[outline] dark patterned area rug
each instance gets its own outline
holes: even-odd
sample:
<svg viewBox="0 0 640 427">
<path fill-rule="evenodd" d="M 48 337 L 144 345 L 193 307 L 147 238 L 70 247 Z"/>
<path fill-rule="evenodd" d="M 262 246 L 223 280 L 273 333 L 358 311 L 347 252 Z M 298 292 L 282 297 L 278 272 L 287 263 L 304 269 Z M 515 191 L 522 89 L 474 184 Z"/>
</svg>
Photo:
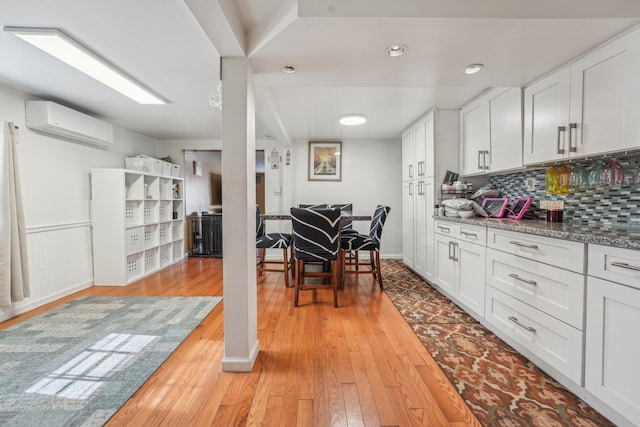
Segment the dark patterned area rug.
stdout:
<svg viewBox="0 0 640 427">
<path fill-rule="evenodd" d="M 384 260 L 382 265 L 385 282 L 385 291 L 392 301 L 481 423 L 486 426 L 513 427 L 541 427 L 570 426 L 591 427 L 614 426 L 609 421 L 526 359 L 419 277 L 406 268 L 401 260 Z"/>
<path fill-rule="evenodd" d="M 217 304 L 221 301 L 222 297 L 84 297 L 72 301 L 47 312 L 0 331 L 0 426 L 102 426 L 153 373 Z"/>
</svg>

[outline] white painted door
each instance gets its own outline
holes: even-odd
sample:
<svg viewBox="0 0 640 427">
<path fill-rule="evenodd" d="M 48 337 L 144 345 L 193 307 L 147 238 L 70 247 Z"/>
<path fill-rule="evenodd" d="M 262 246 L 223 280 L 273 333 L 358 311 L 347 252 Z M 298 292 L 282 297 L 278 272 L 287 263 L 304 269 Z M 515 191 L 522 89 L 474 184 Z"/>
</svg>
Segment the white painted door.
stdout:
<svg viewBox="0 0 640 427">
<path fill-rule="evenodd" d="M 413 134 L 413 129 L 409 127 L 402 135 L 402 181 L 406 181 L 415 178 L 414 164 L 415 158 L 415 154 Z"/>
<path fill-rule="evenodd" d="M 487 161 L 490 172 L 496 172 L 514 169 L 522 167 L 522 88 L 497 88 L 490 92 L 489 97 L 490 147 Z"/>
<path fill-rule="evenodd" d="M 559 71 L 544 78 L 525 89 L 524 96 L 524 130 L 523 161 L 525 165 L 561 159 L 566 157 L 568 150 L 568 134 L 570 91 L 570 67 L 565 67 Z"/>
<path fill-rule="evenodd" d="M 466 307 L 474 312 L 479 316 L 484 317 L 485 292 L 485 274 L 486 266 L 485 261 L 486 247 L 458 240 L 456 250 L 456 256 L 459 270 L 456 291 L 456 296 Z"/>
<path fill-rule="evenodd" d="M 415 153 L 416 178 L 421 178 L 425 177 L 426 169 L 426 122 L 423 118 L 414 125 L 413 130 Z"/>
<path fill-rule="evenodd" d="M 461 174 L 466 176 L 473 175 L 482 174 L 486 172 L 489 162 L 490 133 L 489 126 L 489 113 L 487 99 L 483 96 L 466 105 L 460 112 L 460 164 Z"/>
<path fill-rule="evenodd" d="M 636 33 L 616 40 L 594 51 L 571 65 L 571 102 L 570 121 L 573 125 L 571 139 L 570 156 L 580 156 L 621 150 L 640 146 L 638 138 L 638 103 L 636 99 L 640 94 L 638 68 L 640 36 Z"/>
<path fill-rule="evenodd" d="M 586 324 L 585 370 L 585 389 L 594 395 L 632 422 L 640 421 L 640 394 L 637 389 L 640 384 L 640 370 L 637 365 L 640 360 L 640 345 L 637 338 L 640 330 L 640 290 L 617 284 L 589 276 L 587 280 L 587 302 L 586 311 L 588 314 Z"/>
<path fill-rule="evenodd" d="M 407 267 L 414 268 L 414 215 L 415 181 L 404 181 L 402 188 L 403 193 L 402 232 L 403 261 Z"/>
<path fill-rule="evenodd" d="M 426 266 L 426 217 L 427 201 L 425 179 L 416 181 L 416 190 L 414 216 L 415 236 L 414 247 L 415 249 L 414 254 L 414 271 L 418 274 L 423 277 L 425 276 Z"/>
<path fill-rule="evenodd" d="M 435 281 L 435 266 L 434 225 L 434 216 L 433 218 L 435 199 L 435 190 L 434 178 L 430 177 L 425 180 L 426 208 L 425 231 L 425 240 L 424 244 L 425 248 L 425 255 L 426 259 L 425 264 L 424 278 L 432 282 Z"/>
<path fill-rule="evenodd" d="M 453 295 L 455 291 L 455 286 L 457 275 L 457 264 L 455 256 L 455 246 L 456 240 L 449 237 L 438 234 L 435 234 L 435 282 L 443 289 L 451 295 Z"/>
</svg>

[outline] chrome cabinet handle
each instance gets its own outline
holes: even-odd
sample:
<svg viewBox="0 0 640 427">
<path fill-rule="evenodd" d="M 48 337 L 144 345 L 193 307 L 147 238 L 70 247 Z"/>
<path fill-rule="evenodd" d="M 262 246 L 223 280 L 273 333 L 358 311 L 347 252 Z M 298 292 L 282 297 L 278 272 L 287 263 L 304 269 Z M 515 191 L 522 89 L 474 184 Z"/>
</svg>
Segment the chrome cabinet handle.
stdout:
<svg viewBox="0 0 640 427">
<path fill-rule="evenodd" d="M 481 170 L 483 169 L 483 166 L 481 164 L 481 157 L 483 153 L 483 151 L 482 150 L 478 150 L 478 161 L 477 168 Z"/>
<path fill-rule="evenodd" d="M 618 262 L 612 262 L 611 265 L 613 266 L 620 267 L 636 271 L 640 271 L 640 267 L 632 265 L 626 263 Z"/>
<path fill-rule="evenodd" d="M 522 247 L 533 249 L 537 249 L 539 247 L 536 245 L 525 244 L 517 241 L 510 241 L 510 245 L 511 244 Z"/>
<path fill-rule="evenodd" d="M 412 178 L 413 178 L 413 166 L 411 163 L 409 166 L 409 177 Z"/>
<path fill-rule="evenodd" d="M 536 333 L 536 329 L 532 327 L 524 325 L 523 324 L 519 322 L 517 318 L 513 316 L 509 316 L 508 319 L 529 332 Z"/>
<path fill-rule="evenodd" d="M 409 195 L 412 196 L 413 194 L 413 184 L 411 181 L 409 184 Z"/>
<path fill-rule="evenodd" d="M 449 229 L 451 228 L 445 227 L 438 225 L 438 229 L 444 231 L 448 232 L 452 231 Z"/>
<path fill-rule="evenodd" d="M 537 282 L 532 280 L 523 278 L 514 273 L 510 274 L 508 276 L 520 281 L 524 282 L 533 286 L 537 286 Z"/>
<path fill-rule="evenodd" d="M 477 234 L 473 233 L 471 233 L 464 231 L 460 231 L 460 234 L 470 237 L 476 237 L 476 238 L 478 237 Z"/>
<path fill-rule="evenodd" d="M 420 161 L 419 163 L 418 161 L 418 176 L 424 176 L 424 161 Z"/>
<path fill-rule="evenodd" d="M 561 132 L 566 132 L 566 127 L 564 126 L 560 126 L 558 127 L 557 136 L 557 154 L 565 154 L 564 146 L 563 148 L 560 148 L 561 136 Z"/>
<path fill-rule="evenodd" d="M 455 255 L 455 248 L 457 245 L 458 244 L 450 240 L 449 245 L 449 259 L 455 261 L 457 261 L 458 260 Z"/>
<path fill-rule="evenodd" d="M 488 170 L 489 170 L 489 166 L 487 166 L 487 162 L 486 158 L 489 153 L 490 153 L 489 150 L 484 150 L 483 153 L 483 165 L 484 165 L 483 169 Z"/>
<path fill-rule="evenodd" d="M 577 135 L 577 123 L 569 123 L 569 133 L 568 137 L 569 143 L 569 151 L 574 153 L 577 152 L 577 140 L 575 146 L 573 146 L 572 141 L 572 134 L 573 134 L 572 130 L 576 128 L 576 132 L 575 135 Z"/>
</svg>

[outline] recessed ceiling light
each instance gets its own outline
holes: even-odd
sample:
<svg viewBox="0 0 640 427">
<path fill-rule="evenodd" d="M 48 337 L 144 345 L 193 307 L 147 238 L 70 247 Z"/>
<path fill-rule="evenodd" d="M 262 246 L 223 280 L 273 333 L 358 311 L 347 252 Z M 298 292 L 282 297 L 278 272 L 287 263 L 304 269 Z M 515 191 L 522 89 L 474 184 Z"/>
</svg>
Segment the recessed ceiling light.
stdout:
<svg viewBox="0 0 640 427">
<path fill-rule="evenodd" d="M 350 126 L 360 125 L 366 123 L 367 119 L 365 115 L 359 114 L 347 114 L 349 115 L 344 115 L 339 118 L 339 120 L 340 124 Z"/>
<path fill-rule="evenodd" d="M 466 66 L 464 70 L 465 74 L 474 74 L 478 72 L 484 67 L 483 64 L 472 64 L 470 65 Z"/>
<path fill-rule="evenodd" d="M 4 31 L 11 33 L 23 40 L 71 66 L 115 90 L 141 104 L 165 104 L 166 102 L 117 68 L 59 30 L 52 28 L 34 28 L 4 27 Z"/>
<path fill-rule="evenodd" d="M 406 51 L 407 47 L 403 45 L 392 45 L 385 50 L 386 54 L 390 57 L 398 57 L 404 55 Z"/>
<path fill-rule="evenodd" d="M 297 70 L 296 66 L 294 65 L 289 64 L 287 65 L 283 65 L 281 68 L 281 72 L 285 73 L 286 74 L 292 74 L 296 72 Z"/>
</svg>

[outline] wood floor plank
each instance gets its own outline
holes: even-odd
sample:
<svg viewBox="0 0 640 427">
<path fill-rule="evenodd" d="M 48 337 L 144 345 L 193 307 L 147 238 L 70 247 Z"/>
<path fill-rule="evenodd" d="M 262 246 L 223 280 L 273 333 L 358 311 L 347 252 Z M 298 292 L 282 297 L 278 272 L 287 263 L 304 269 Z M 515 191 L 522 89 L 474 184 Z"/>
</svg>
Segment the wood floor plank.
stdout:
<svg viewBox="0 0 640 427">
<path fill-rule="evenodd" d="M 148 380 L 108 422 L 106 426 L 183 425 L 187 426 L 234 425 L 326 426 L 333 425 L 424 425 L 479 426 L 478 422 L 388 298 L 367 275 L 349 277 L 344 290 L 339 292 L 339 308 L 333 308 L 333 295 L 331 289 L 302 292 L 298 309 L 293 307 L 293 288 L 285 289 L 282 273 L 268 273 L 258 279 L 258 335 L 262 349 L 251 373 L 221 372 L 221 363 L 224 353 L 224 301 L 217 306 Z M 81 296 L 223 296 L 222 259 L 191 258 L 124 287 L 91 287 L 0 324 L 0 330 Z"/>
</svg>

